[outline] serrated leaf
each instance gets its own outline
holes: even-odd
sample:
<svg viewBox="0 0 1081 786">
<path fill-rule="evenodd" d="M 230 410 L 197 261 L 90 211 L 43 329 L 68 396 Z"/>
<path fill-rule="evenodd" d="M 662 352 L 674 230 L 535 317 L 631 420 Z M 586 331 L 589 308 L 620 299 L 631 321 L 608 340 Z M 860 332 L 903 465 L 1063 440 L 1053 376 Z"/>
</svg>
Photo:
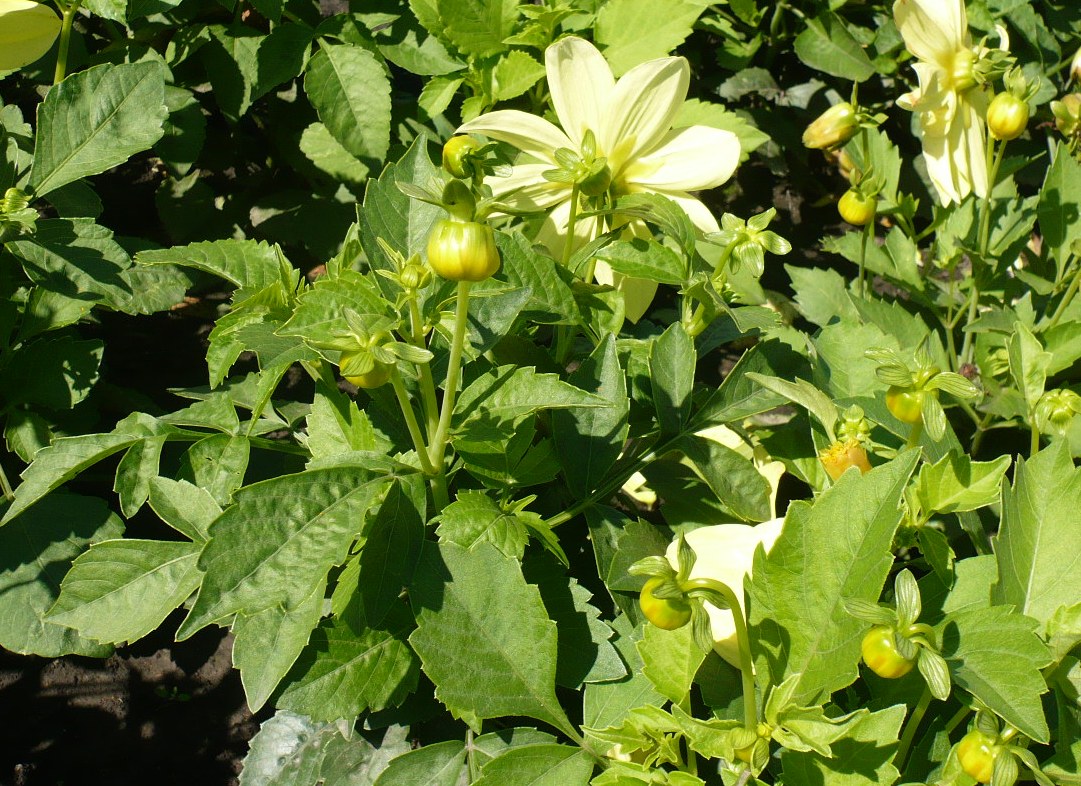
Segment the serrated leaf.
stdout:
<svg viewBox="0 0 1081 786">
<path fill-rule="evenodd" d="M 323 45 L 309 63 L 305 73 L 304 86 L 309 98 L 321 121 L 333 137 L 348 151 L 358 157 L 378 161 L 385 159 L 390 144 L 390 85 L 383 66 L 370 51 L 359 46 L 341 45 Z"/>
<path fill-rule="evenodd" d="M 143 62 L 117 65 L 105 64 L 72 74 L 50 90 L 39 109 L 34 162 L 28 186 L 36 196 L 41 197 L 67 183 L 102 172 L 125 161 L 133 155 L 149 148 L 162 136 L 162 126 L 167 113 L 164 101 L 164 67 L 158 61 L 148 60 Z"/>
<path fill-rule="evenodd" d="M 410 595 L 419 628 L 410 636 L 410 643 L 422 659 L 425 672 L 436 685 L 436 695 L 455 714 L 477 724 L 481 719 L 515 715 L 527 715 L 564 730 L 571 727 L 554 692 L 557 655 L 556 626 L 549 620 L 537 589 L 526 583 L 516 560 L 506 557 L 489 544 L 480 544 L 468 551 L 452 543 L 426 544 Z M 492 587 L 499 587 L 498 603 L 493 603 Z"/>
<path fill-rule="evenodd" d="M 814 506 L 797 502 L 790 505 L 781 535 L 766 558 L 757 553 L 749 587 L 751 634 L 761 645 L 757 660 L 759 681 L 769 676 L 775 684 L 790 675 L 800 674 L 796 700 L 802 704 L 812 704 L 856 680 L 860 641 L 866 624 L 848 614 L 843 605 L 847 597 L 877 602 L 894 558 L 890 547 L 901 518 L 900 504 L 904 487 L 915 467 L 918 452 L 911 451 L 861 477 L 858 473 L 845 473 L 838 482 L 815 500 Z M 819 555 L 830 554 L 825 562 Z"/>
<path fill-rule="evenodd" d="M 593 760 L 587 751 L 581 748 L 557 744 L 544 744 L 519 747 L 510 750 L 485 765 L 478 780 L 474 782 L 476 786 L 506 786 L 511 783 L 527 783 L 531 786 L 587 786 L 594 769 Z"/>
<path fill-rule="evenodd" d="M 425 534 L 424 486 L 419 476 L 408 478 L 399 478 L 389 489 L 381 506 L 365 530 L 365 541 L 359 557 L 362 596 L 366 625 L 377 627 L 397 604 L 403 589 L 411 582 Z"/>
<path fill-rule="evenodd" d="M 79 341 L 70 336 L 60 336 L 40 339 L 9 351 L 8 358 L 0 384 L 0 391 L 8 404 L 30 404 L 61 411 L 70 409 L 85 398 L 96 383 L 104 347 L 103 341 L 95 340 Z"/>
<path fill-rule="evenodd" d="M 442 32 L 463 54 L 484 57 L 508 49 L 503 41 L 514 32 L 514 24 L 519 15 L 517 2 L 513 0 L 437 0 L 438 13 L 445 27 Z"/>
<path fill-rule="evenodd" d="M 324 578 L 331 566 L 343 560 L 348 546 L 359 533 L 368 512 L 380 502 L 389 482 L 383 479 L 372 480 L 369 473 L 358 468 L 330 468 L 283 476 L 249 486 L 236 493 L 234 502 L 210 528 L 211 539 L 200 556 L 199 566 L 206 574 L 193 607 L 176 635 L 183 639 L 208 624 L 240 611 L 252 613 L 280 603 L 291 609 L 304 601 Z"/>
<path fill-rule="evenodd" d="M 997 460 L 986 462 L 975 462 L 965 455 L 952 452 L 933 464 L 925 464 L 921 467 L 917 482 L 917 494 L 924 513 L 947 513 L 972 510 L 994 503 L 998 499 L 1002 480 L 1011 463 L 1010 456 L 1000 456 Z"/>
<path fill-rule="evenodd" d="M 296 287 L 298 275 L 279 254 L 275 247 L 261 241 L 228 239 L 193 243 L 189 245 L 157 250 L 148 250 L 137 253 L 135 259 L 136 263 L 152 265 L 173 264 L 203 271 L 224 279 L 243 291 L 254 293 L 280 281 L 290 290 Z"/>
<path fill-rule="evenodd" d="M 1010 373 L 1014 383 L 1023 396 L 1028 412 L 1032 412 L 1044 392 L 1048 370 L 1053 356 L 1044 350 L 1040 341 L 1024 323 L 1017 322 L 1007 344 Z"/>
<path fill-rule="evenodd" d="M 795 38 L 794 49 L 798 57 L 807 65 L 834 76 L 838 76 L 858 82 L 864 81 L 876 72 L 867 55 L 849 31 L 843 19 L 836 14 L 826 13 L 816 18 L 806 20 L 807 28 Z"/>
<path fill-rule="evenodd" d="M 1056 149 L 1052 165 L 1048 169 L 1043 185 L 1039 193 L 1038 218 L 1041 232 L 1060 274 L 1064 272 L 1069 259 L 1071 244 L 1081 237 L 1081 224 L 1067 212 L 1067 206 L 1081 204 L 1081 165 L 1071 154 L 1065 143 L 1060 142 Z"/>
<path fill-rule="evenodd" d="M 408 752 L 392 760 L 384 771 L 376 780 L 372 786 L 457 786 L 466 766 L 466 750 L 462 741 L 450 740 L 425 746 Z"/>
<path fill-rule="evenodd" d="M 481 375 L 463 390 L 455 404 L 452 426 L 454 432 L 464 432 L 474 425 L 508 423 L 543 409 L 555 409 L 573 407 L 605 407 L 609 404 L 601 397 L 590 394 L 560 380 L 556 374 L 539 374 L 533 367 L 517 367 L 508 365 L 496 368 Z"/>
<path fill-rule="evenodd" d="M 208 491 L 218 504 L 224 507 L 230 502 L 234 491 L 242 485 L 249 460 L 251 443 L 247 437 L 228 434 L 213 434 L 192 444 L 184 454 L 177 478 L 187 481 Z"/>
<path fill-rule="evenodd" d="M 607 245 L 596 254 L 595 258 L 607 264 L 618 273 L 631 277 L 673 285 L 681 285 L 687 280 L 688 272 L 685 260 L 671 249 L 650 238 L 635 238 L 631 240 L 620 240 Z"/>
<path fill-rule="evenodd" d="M 367 180 L 369 168 L 335 139 L 323 124 L 317 122 L 310 125 L 302 132 L 298 148 L 317 168 L 335 180 L 359 185 Z"/>
<path fill-rule="evenodd" d="M 199 586 L 200 574 L 196 565 L 200 545 L 193 543 L 129 539 L 98 542 L 76 559 L 62 582 L 60 596 L 47 615 L 49 621 L 76 629 L 84 636 L 104 643 L 123 644 L 138 640 L 152 631 Z"/>
<path fill-rule="evenodd" d="M 74 559 L 88 546 L 94 543 L 121 536 L 124 528 L 120 520 L 100 499 L 64 494 L 53 494 L 0 530 L 0 645 L 11 652 L 51 657 L 73 654 L 101 657 L 107 656 L 112 648 L 79 636 L 75 630 L 49 621 L 44 617 L 60 593 L 61 581 Z"/>
<path fill-rule="evenodd" d="M 366 710 L 376 711 L 399 704 L 416 686 L 420 668 L 416 657 L 405 640 L 413 626 L 412 616 L 400 605 L 377 627 L 367 627 L 345 617 L 326 622 L 313 631 L 310 643 L 302 652 L 289 676 L 290 682 L 276 699 L 277 706 L 306 714 L 316 720 L 352 719 Z"/>
<path fill-rule="evenodd" d="M 794 783 L 821 783 L 833 786 L 878 786 L 896 781 L 900 775 L 893 761 L 906 711 L 905 705 L 898 705 L 861 717 L 848 736 L 830 744 L 832 754 L 829 758 L 813 752 L 798 752 L 785 749 L 781 751 L 781 760 L 786 779 Z"/>
<path fill-rule="evenodd" d="M 558 263 L 548 256 L 538 253 L 520 232 L 507 233 L 499 232 L 496 236 L 496 242 L 502 257 L 501 273 L 513 284 L 529 290 L 530 295 L 521 314 L 531 320 L 547 324 L 572 324 L 577 321 L 578 313 L 571 288 L 559 274 Z"/>
<path fill-rule="evenodd" d="M 1015 470 L 1013 485 L 1002 489 L 1002 524 L 993 542 L 999 577 L 992 590 L 992 598 L 996 604 L 1011 604 L 1021 613 L 1038 620 L 1044 628 L 1060 606 L 1073 604 L 1081 595 L 1081 550 L 1065 545 L 1081 543 L 1081 470 L 1075 469 L 1066 442 L 1054 444 L 1027 461 L 1019 459 Z"/>
<path fill-rule="evenodd" d="M 520 50 L 512 50 L 505 53 L 498 61 L 493 69 L 492 76 L 495 99 L 499 101 L 505 101 L 516 97 L 524 93 L 545 76 L 545 67 L 528 53 Z"/>
<path fill-rule="evenodd" d="M 1039 670 L 1050 662 L 1050 653 L 1035 632 L 1037 621 L 1018 613 L 1008 606 L 995 606 L 987 608 L 978 608 L 948 615 L 942 627 L 941 652 L 949 665 L 954 683 L 972 694 L 989 708 L 1024 734 L 1039 742 L 1047 742 L 1049 734 L 1040 696 L 1049 689 Z"/>
<path fill-rule="evenodd" d="M 644 627 L 642 640 L 636 645 L 643 662 L 643 672 L 652 682 L 656 690 L 675 704 L 679 704 L 687 698 L 695 676 L 707 653 L 696 643 L 690 624 L 671 632 L 663 630 L 647 623 Z"/>
<path fill-rule="evenodd" d="M 595 39 L 616 75 L 621 75 L 637 64 L 666 55 L 682 43 L 691 32 L 695 22 L 709 5 L 703 0 L 612 0 L 600 6 L 595 27 Z"/>
<path fill-rule="evenodd" d="M 213 25 L 208 28 L 209 38 L 199 50 L 198 57 L 203 60 L 207 74 L 213 88 L 212 94 L 223 114 L 234 123 L 248 111 L 254 98 L 255 85 L 258 78 L 258 51 L 265 38 L 260 32 L 245 24 L 238 22 L 229 26 Z"/>
<path fill-rule="evenodd" d="M 680 323 L 676 321 L 651 346 L 649 360 L 650 380 L 654 407 L 662 433 L 671 435 L 682 432 L 689 418 L 697 356 L 693 342 Z"/>
<path fill-rule="evenodd" d="M 604 728 L 620 725 L 632 710 L 647 705 L 660 707 L 666 700 L 655 688 L 652 681 L 643 673 L 644 662 L 636 647 L 643 630 L 634 628 L 627 616 L 621 615 L 611 624 L 616 636 L 613 643 L 628 669 L 628 676 L 618 680 L 601 683 L 590 683 L 586 685 L 583 703 L 583 725 L 593 728 Z"/>
<path fill-rule="evenodd" d="M 519 559 L 523 556 L 529 538 L 524 524 L 513 514 L 505 511 L 484 491 L 464 490 L 458 492 L 456 500 L 444 509 L 440 515 L 440 522 L 437 532 L 440 538 L 471 550 L 479 543 L 491 543 L 505 555 Z"/>
</svg>

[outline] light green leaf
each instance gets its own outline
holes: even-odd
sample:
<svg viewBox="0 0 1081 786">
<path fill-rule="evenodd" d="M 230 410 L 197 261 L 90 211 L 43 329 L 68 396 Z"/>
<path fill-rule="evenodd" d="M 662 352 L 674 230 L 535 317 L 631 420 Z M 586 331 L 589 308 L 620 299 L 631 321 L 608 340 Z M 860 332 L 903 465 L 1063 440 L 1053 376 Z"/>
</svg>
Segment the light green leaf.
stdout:
<svg viewBox="0 0 1081 786">
<path fill-rule="evenodd" d="M 151 481 L 158 476 L 161 453 L 166 440 L 166 436 L 153 436 L 145 439 L 129 448 L 118 465 L 113 489 L 118 493 L 123 514 L 128 518 L 133 517 L 148 499 Z"/>
<path fill-rule="evenodd" d="M 135 261 L 139 264 L 155 265 L 160 264 L 172 264 L 204 271 L 224 279 L 243 291 L 252 294 L 276 283 L 281 283 L 289 290 L 295 289 L 299 276 L 274 247 L 262 241 L 227 239 L 215 241 L 201 242 L 166 249 L 142 251 L 136 254 Z"/>
<path fill-rule="evenodd" d="M 604 399 L 581 390 L 560 380 L 556 374 L 538 374 L 533 367 L 500 366 L 480 376 L 461 392 L 455 406 L 451 429 L 461 434 L 474 426 L 482 425 L 486 428 L 503 423 L 508 423 L 543 409 L 555 409 L 575 407 L 607 407 L 608 403 Z"/>
<path fill-rule="evenodd" d="M 306 645 L 323 612 L 325 583 L 319 583 L 306 600 L 290 611 L 281 605 L 272 606 L 252 614 L 238 613 L 232 625 L 233 639 L 232 659 L 234 665 L 239 671 L 249 707 L 253 713 L 264 705 L 280 682 L 290 670 Z"/>
<path fill-rule="evenodd" d="M 315 122 L 308 126 L 301 135 L 299 146 L 302 153 L 319 169 L 335 180 L 353 184 L 360 184 L 366 181 L 369 171 L 367 166 L 338 142 L 322 123 Z"/>
<path fill-rule="evenodd" d="M 466 766 L 466 751 L 463 743 L 455 739 L 425 746 L 408 752 L 392 760 L 388 766 L 375 781 L 373 786 L 457 786 Z"/>
<path fill-rule="evenodd" d="M 797 752 L 785 749 L 781 750 L 781 760 L 786 779 L 792 783 L 817 783 L 832 786 L 879 786 L 896 782 L 900 775 L 893 762 L 897 748 L 901 725 L 906 715 L 906 705 L 898 705 L 861 717 L 848 736 L 831 743 L 832 756 L 826 757 L 814 752 Z"/>
<path fill-rule="evenodd" d="M 419 556 L 425 533 L 425 487 L 420 476 L 414 475 L 397 479 L 390 487 L 382 504 L 364 531 L 365 541 L 359 557 L 360 575 L 360 591 L 363 602 L 365 621 L 368 626 L 379 626 L 387 614 L 400 603 L 399 598 L 403 590 L 411 581 Z"/>
<path fill-rule="evenodd" d="M 160 477 L 150 480 L 148 501 L 155 513 L 166 523 L 195 542 L 202 542 L 208 539 L 208 527 L 221 513 L 221 508 L 206 490 L 185 481 L 179 481 Z"/>
<path fill-rule="evenodd" d="M 1060 663 L 1081 641 L 1081 601 L 1069 606 L 1063 606 L 1057 609 L 1046 626 L 1047 633 L 1046 637 L 1051 653 L 1053 663 Z"/>
<path fill-rule="evenodd" d="M 1046 175 L 1044 183 L 1039 193 L 1038 217 L 1040 229 L 1045 244 L 1056 265 L 1060 275 L 1064 272 L 1070 256 L 1070 245 L 1081 238 L 1081 224 L 1075 211 L 1075 206 L 1081 203 L 1081 164 L 1071 154 L 1065 143 L 1060 142 L 1055 152 L 1054 160 Z"/>
<path fill-rule="evenodd" d="M 644 663 L 635 644 L 641 639 L 642 630 L 634 628 L 627 616 L 621 615 L 611 624 L 617 635 L 613 643 L 627 667 L 629 674 L 621 680 L 599 683 L 590 683 L 586 685 L 583 703 L 583 725 L 593 728 L 601 729 L 620 725 L 632 710 L 647 705 L 659 707 L 666 701 L 643 671 Z"/>
<path fill-rule="evenodd" d="M 519 232 L 509 233 L 499 232 L 496 236 L 496 241 L 501 253 L 502 261 L 501 273 L 510 283 L 530 290 L 530 298 L 524 306 L 521 316 L 545 324 L 572 324 L 577 322 L 578 312 L 571 289 L 560 275 L 558 263 L 550 257 L 538 253 L 527 239 Z"/>
<path fill-rule="evenodd" d="M 857 679 L 860 641 L 867 625 L 849 614 L 843 606 L 846 598 L 877 602 L 893 561 L 891 542 L 901 519 L 900 500 L 918 458 L 918 451 L 910 451 L 864 475 L 846 473 L 811 505 L 799 501 L 790 505 L 782 533 L 767 557 L 757 553 L 752 578 L 749 583 L 751 634 L 761 645 L 757 659 L 759 679 L 778 683 L 790 675 L 800 675 L 795 700 L 804 705 L 816 703 Z"/>
<path fill-rule="evenodd" d="M 178 475 L 178 479 L 185 480 L 208 491 L 217 503 L 225 507 L 230 501 L 234 491 L 242 485 L 250 454 L 250 442 L 247 437 L 228 434 L 214 434 L 192 444 L 184 454 Z"/>
<path fill-rule="evenodd" d="M 688 272 L 685 260 L 673 250 L 650 238 L 635 238 L 631 240 L 620 240 L 607 245 L 596 254 L 596 259 L 606 263 L 617 272 L 630 277 L 674 285 L 681 285 L 687 280 Z"/>
<path fill-rule="evenodd" d="M 429 117 L 434 117 L 444 112 L 449 106 L 459 88 L 465 80 L 460 77 L 433 76 L 425 85 L 417 99 L 417 103 Z"/>
<path fill-rule="evenodd" d="M 493 70 L 492 77 L 495 99 L 499 101 L 505 101 L 523 94 L 546 75 L 544 66 L 528 53 L 520 50 L 510 50 L 500 57 Z"/>
<path fill-rule="evenodd" d="M 985 462 L 974 462 L 966 455 L 952 452 L 933 464 L 924 464 L 919 473 L 917 484 L 917 494 L 924 514 L 969 511 L 992 504 L 998 500 L 1002 480 L 1011 463 L 1010 456 L 1001 456 L 993 461 Z"/>
<path fill-rule="evenodd" d="M 1037 621 L 1016 612 L 1009 606 L 993 606 L 954 613 L 947 617 L 942 627 L 941 653 L 949 665 L 954 683 L 972 694 L 989 708 L 1024 734 L 1039 742 L 1048 742 L 1049 731 L 1040 696 L 1049 689 L 1040 669 L 1051 661 L 1050 653 L 1035 632 Z"/>
<path fill-rule="evenodd" d="M 858 82 L 864 81 L 875 73 L 874 65 L 847 28 L 842 18 L 832 13 L 827 13 L 813 19 L 808 19 L 806 29 L 796 37 L 794 48 L 797 55 L 803 62 L 811 67 L 829 74 Z"/>
<path fill-rule="evenodd" d="M 1023 322 L 1017 321 L 1014 326 L 1014 331 L 1007 344 L 1011 377 L 1024 398 L 1028 411 L 1032 412 L 1044 391 L 1047 375 L 1053 356 L 1044 350 L 1040 341 Z"/>
<path fill-rule="evenodd" d="M 60 594 L 61 581 L 76 557 L 90 544 L 122 536 L 123 528 L 121 521 L 100 499 L 64 494 L 53 494 L 0 530 L 0 646 L 15 653 L 54 657 L 69 654 L 104 657 L 111 653 L 111 648 L 81 637 L 76 630 L 52 622 L 44 616 Z"/>
<path fill-rule="evenodd" d="M 41 449 L 35 456 L 35 460 L 22 474 L 22 483 L 15 489 L 15 499 L 0 520 L 0 526 L 5 525 L 44 496 L 95 463 L 138 442 L 142 438 L 119 434 L 93 434 L 81 436 L 57 438 L 51 445 Z"/>
<path fill-rule="evenodd" d="M 514 32 L 514 24 L 520 14 L 516 0 L 437 0 L 436 5 L 445 29 L 441 32 L 464 54 L 482 57 L 498 53 L 508 48 L 502 41 Z"/>
<path fill-rule="evenodd" d="M 636 645 L 643 662 L 643 672 L 652 682 L 657 691 L 675 704 L 681 704 L 687 697 L 696 674 L 707 654 L 695 643 L 691 624 L 673 631 L 663 630 L 647 623 L 644 627 L 642 640 Z"/>
<path fill-rule="evenodd" d="M 305 421 L 307 436 L 306 445 L 314 460 L 357 451 L 379 452 L 388 450 L 390 446 L 386 439 L 377 436 L 367 413 L 359 409 L 356 403 L 338 390 L 320 387 L 317 391 L 310 411 Z"/>
<path fill-rule="evenodd" d="M 688 435 L 679 441 L 678 448 L 688 459 L 696 472 L 709 486 L 723 508 L 742 520 L 755 522 L 769 519 L 772 514 L 770 484 L 749 459 L 717 441 L 698 435 Z"/>
<path fill-rule="evenodd" d="M 34 162 L 28 187 L 37 196 L 43 196 L 63 185 L 88 176 L 97 174 L 122 163 L 135 154 L 148 149 L 162 136 L 162 128 L 167 112 L 164 102 L 164 67 L 157 61 L 150 60 L 138 63 L 115 65 L 105 64 L 72 74 L 51 89 L 39 109 Z"/>
<path fill-rule="evenodd" d="M 547 615 L 537 588 L 526 583 L 516 560 L 506 557 L 489 544 L 480 544 L 468 551 L 452 543 L 432 544 L 426 542 L 410 594 L 418 625 L 409 641 L 423 661 L 424 671 L 436 685 L 436 695 L 456 715 L 477 726 L 481 719 L 523 714 L 551 724 L 564 731 L 571 727 L 554 692 L 557 655 L 557 628 Z M 492 587 L 499 587 L 499 603 L 492 603 Z"/>
<path fill-rule="evenodd" d="M 594 769 L 593 760 L 587 751 L 580 748 L 557 744 L 545 744 L 513 748 L 485 765 L 478 780 L 474 782 L 476 786 L 508 786 L 512 784 L 528 784 L 532 786 L 587 786 Z"/>
<path fill-rule="evenodd" d="M 751 373 L 747 377 L 766 388 L 807 409 L 822 425 L 830 439 L 835 439 L 835 427 L 838 417 L 837 408 L 832 399 L 817 388 L 801 378 L 790 381 L 780 378 Z"/>
<path fill-rule="evenodd" d="M 400 605 L 386 617 L 380 627 L 367 627 L 349 618 L 340 618 L 324 623 L 312 633 L 310 643 L 301 654 L 289 676 L 290 681 L 276 701 L 277 706 L 305 714 L 316 720 L 352 719 L 366 710 L 376 711 L 399 704 L 416 686 L 419 673 L 417 658 L 405 640 L 414 623 L 406 608 Z"/>
<path fill-rule="evenodd" d="M 62 582 L 60 596 L 47 615 L 49 621 L 78 630 L 81 635 L 104 643 L 123 644 L 138 640 L 152 631 L 199 586 L 200 574 L 195 564 L 201 547 L 193 543 L 129 539 L 98 542 L 76 559 Z"/>
<path fill-rule="evenodd" d="M 235 495 L 234 505 L 226 510 L 210 528 L 211 538 L 200 558 L 200 566 L 206 574 L 192 610 L 176 635 L 183 639 L 201 628 L 238 611 L 253 613 L 280 603 L 291 609 L 303 602 L 324 579 L 330 567 L 343 561 L 347 548 L 360 531 L 366 515 L 379 503 L 388 485 L 386 480 L 372 480 L 367 472 L 358 468 L 331 468 L 283 476 L 246 487 Z"/>
<path fill-rule="evenodd" d="M 1081 549 L 1067 548 L 1067 544 L 1081 544 L 1081 470 L 1075 469 L 1067 444 L 1059 441 L 1027 461 L 1019 459 L 1015 469 L 1013 486 L 1003 488 L 1001 526 L 993 541 L 999 577 L 992 590 L 994 603 L 1013 605 L 1018 612 L 1039 621 L 1043 630 L 1059 607 L 1076 602 L 1081 596 Z"/>
<path fill-rule="evenodd" d="M 390 141 L 390 85 L 383 66 L 370 51 L 359 46 L 339 45 L 324 45 L 308 64 L 304 81 L 305 90 L 320 119 L 330 133 L 347 151 L 360 158 L 381 161 L 386 157 Z"/>
<path fill-rule="evenodd" d="M 519 559 L 523 556 L 528 539 L 528 534 L 524 524 L 512 513 L 504 511 L 495 500 L 482 491 L 474 490 L 463 490 L 458 492 L 457 499 L 443 510 L 439 518 L 440 523 L 437 532 L 440 538 L 471 550 L 479 543 L 491 543 L 505 555 Z"/>
<path fill-rule="evenodd" d="M 675 322 L 652 344 L 649 357 L 650 381 L 654 406 L 662 433 L 671 435 L 683 432 L 689 418 L 697 357 L 693 341 L 679 322 Z"/>
<path fill-rule="evenodd" d="M 691 32 L 694 24 L 709 4 L 703 0 L 611 0 L 600 7 L 595 28 L 595 41 L 618 76 L 640 63 L 667 55 L 682 43 Z"/>
</svg>

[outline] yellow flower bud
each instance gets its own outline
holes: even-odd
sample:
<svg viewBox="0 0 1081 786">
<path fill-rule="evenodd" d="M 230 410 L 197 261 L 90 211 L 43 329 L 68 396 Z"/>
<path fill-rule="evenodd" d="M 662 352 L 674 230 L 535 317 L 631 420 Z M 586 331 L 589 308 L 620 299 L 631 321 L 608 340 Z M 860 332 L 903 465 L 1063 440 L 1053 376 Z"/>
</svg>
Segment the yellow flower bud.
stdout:
<svg viewBox="0 0 1081 786">
<path fill-rule="evenodd" d="M 48 6 L 31 0 L 0 0 L 0 71 L 12 71 L 34 62 L 47 53 L 60 31 L 61 21 L 55 12 Z"/>
<path fill-rule="evenodd" d="M 843 144 L 854 136 L 859 127 L 857 113 L 853 106 L 847 102 L 842 102 L 831 107 L 823 113 L 810 124 L 805 131 L 802 138 L 803 143 L 807 148 L 818 149 L 831 148 Z"/>
</svg>

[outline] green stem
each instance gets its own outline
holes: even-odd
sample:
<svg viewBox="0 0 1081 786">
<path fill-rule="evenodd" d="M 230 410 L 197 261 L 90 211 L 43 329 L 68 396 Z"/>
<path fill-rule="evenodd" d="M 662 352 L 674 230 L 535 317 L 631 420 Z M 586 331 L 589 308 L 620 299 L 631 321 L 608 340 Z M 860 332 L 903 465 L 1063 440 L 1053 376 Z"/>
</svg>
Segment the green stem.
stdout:
<svg viewBox="0 0 1081 786">
<path fill-rule="evenodd" d="M 895 758 L 899 770 L 904 771 L 904 766 L 916 733 L 929 706 L 932 698 L 929 688 L 925 687 L 915 708 L 906 723 Z"/>
<path fill-rule="evenodd" d="M 973 260 L 972 283 L 966 327 L 974 321 L 978 312 L 979 296 L 979 288 L 977 276 L 977 264 L 981 265 L 985 264 L 989 248 L 990 220 L 992 205 L 992 194 L 997 183 L 998 175 L 1006 147 L 1006 141 L 999 142 L 996 150 L 993 139 L 988 150 L 988 158 L 994 156 L 989 168 L 987 194 L 981 199 L 978 236 L 979 250 L 979 260 Z M 974 332 L 965 331 L 961 357 L 961 364 L 971 363 L 972 358 Z"/>
<path fill-rule="evenodd" d="M 866 256 L 866 250 L 870 234 L 873 232 L 873 219 L 865 225 L 861 234 L 860 251 L 858 274 L 858 294 L 861 299 L 866 299 L 866 286 L 865 282 L 866 274 L 865 260 Z"/>
<path fill-rule="evenodd" d="M 953 732 L 956 727 L 972 712 L 971 707 L 963 706 L 947 721 L 942 731 L 948 736 Z"/>
<path fill-rule="evenodd" d="M 572 188 L 570 200 L 570 210 L 568 218 L 567 233 L 562 255 L 562 264 L 566 267 L 569 263 L 573 251 L 575 236 L 575 226 L 577 219 L 577 212 L 579 196 L 579 188 L 576 183 Z"/>
<path fill-rule="evenodd" d="M 67 63 L 72 27 L 75 16 L 80 6 L 81 0 L 74 0 L 71 4 L 63 8 L 62 25 L 59 37 L 59 44 L 53 84 L 59 84 L 66 76 Z"/>
<path fill-rule="evenodd" d="M 433 438 L 438 427 L 439 411 L 434 382 L 429 364 L 418 364 L 418 374 L 422 403 L 426 420 L 427 434 L 429 439 Z M 414 291 L 408 301 L 411 329 L 410 342 L 422 349 L 427 349 L 424 338 L 423 323 Z"/>
<path fill-rule="evenodd" d="M 1030 459 L 1038 453 L 1040 449 L 1040 433 L 1034 422 L 1034 417 L 1030 424 Z"/>
<path fill-rule="evenodd" d="M 421 467 L 425 475 L 432 476 L 437 475 L 431 462 L 427 447 L 401 374 L 396 366 L 391 369 L 390 380 L 405 420 L 411 438 L 420 461 Z"/>
<path fill-rule="evenodd" d="M 2 490 L 3 496 L 6 501 L 10 503 L 14 500 L 14 492 L 7 476 L 2 466 L 0 466 L 0 490 Z"/>
<path fill-rule="evenodd" d="M 1068 288 L 1045 329 L 1048 330 L 1056 326 L 1067 310 L 1081 285 L 1081 266 L 1079 266 L 1077 271 L 1070 283 Z"/>
<path fill-rule="evenodd" d="M 922 420 L 912 425 L 906 443 L 906 448 L 911 448 L 916 447 L 919 445 L 923 430 L 923 425 Z"/>
<path fill-rule="evenodd" d="M 449 436 L 450 423 L 460 382 L 461 361 L 466 337 L 470 286 L 471 282 L 461 280 L 458 284 L 454 329 L 450 351 L 443 402 L 436 432 L 432 440 L 430 456 L 432 465 L 440 472 L 444 472 L 444 458 Z"/>
<path fill-rule="evenodd" d="M 681 582 L 680 588 L 687 591 L 699 588 L 712 590 L 721 594 L 729 605 L 732 614 L 739 651 L 745 727 L 752 730 L 757 730 L 758 717 L 755 696 L 754 672 L 748 631 L 740 602 L 735 593 L 728 585 L 710 578 L 698 578 Z"/>
</svg>

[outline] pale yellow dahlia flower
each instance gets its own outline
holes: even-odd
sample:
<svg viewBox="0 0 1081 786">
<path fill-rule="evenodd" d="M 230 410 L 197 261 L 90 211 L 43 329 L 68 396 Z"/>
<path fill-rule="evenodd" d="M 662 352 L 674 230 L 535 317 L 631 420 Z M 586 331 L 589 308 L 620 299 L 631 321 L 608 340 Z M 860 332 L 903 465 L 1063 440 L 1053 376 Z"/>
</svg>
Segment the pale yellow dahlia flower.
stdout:
<svg viewBox="0 0 1081 786">
<path fill-rule="evenodd" d="M 756 525 L 736 524 L 722 524 L 698 528 L 685 535 L 685 540 L 694 551 L 696 557 L 689 578 L 710 578 L 728 585 L 740 602 L 741 609 L 746 616 L 744 578 L 751 575 L 754 555 L 760 544 L 768 555 L 781 533 L 785 519 L 777 518 Z M 738 641 L 732 612 L 727 609 L 723 610 L 707 603 L 705 607 L 709 617 L 715 652 L 734 666 L 740 666 Z M 678 538 L 668 546 L 666 557 L 675 570 L 679 571 Z"/>
<path fill-rule="evenodd" d="M 963 0 L 896 0 L 893 7 L 895 21 L 908 49 L 918 60 L 914 66 L 920 87 L 898 99 L 897 105 L 918 113 L 922 132 L 923 153 L 930 179 L 942 203 L 960 202 L 971 192 L 982 198 L 988 193 L 985 117 L 987 98 L 975 82 L 972 69 L 978 57 L 971 44 Z"/>
<path fill-rule="evenodd" d="M 524 154 L 509 177 L 488 180 L 498 200 L 519 211 L 550 210 L 538 239 L 557 255 L 562 251 L 570 216 L 572 185 L 548 180 L 542 174 L 560 167 L 555 151 L 566 148 L 585 158 L 583 142 L 589 131 L 595 142 L 595 156 L 604 157 L 611 180 L 609 190 L 615 196 L 639 192 L 658 193 L 673 200 L 685 210 L 695 225 L 706 233 L 720 231 L 716 220 L 702 203 L 687 192 L 715 187 L 729 180 L 739 162 L 740 146 L 734 133 L 703 126 L 672 129 L 672 124 L 686 97 L 691 69 L 683 57 L 664 57 L 640 64 L 616 80 L 604 57 L 589 41 L 569 36 L 549 46 L 545 53 L 547 81 L 560 127 L 536 116 L 517 110 L 496 110 L 473 119 L 457 129 L 461 133 L 477 133 L 512 144 Z M 646 310 L 657 284 L 639 281 L 631 287 L 605 266 L 598 266 L 597 281 L 614 283 L 624 291 L 627 317 L 634 321 Z M 603 218 L 589 218 L 575 223 L 575 237 L 585 241 L 606 230 Z"/>
<path fill-rule="evenodd" d="M 32 63 L 47 53 L 61 28 L 61 20 L 49 6 L 29 0 L 0 0 L 0 71 L 11 71 Z"/>
</svg>

